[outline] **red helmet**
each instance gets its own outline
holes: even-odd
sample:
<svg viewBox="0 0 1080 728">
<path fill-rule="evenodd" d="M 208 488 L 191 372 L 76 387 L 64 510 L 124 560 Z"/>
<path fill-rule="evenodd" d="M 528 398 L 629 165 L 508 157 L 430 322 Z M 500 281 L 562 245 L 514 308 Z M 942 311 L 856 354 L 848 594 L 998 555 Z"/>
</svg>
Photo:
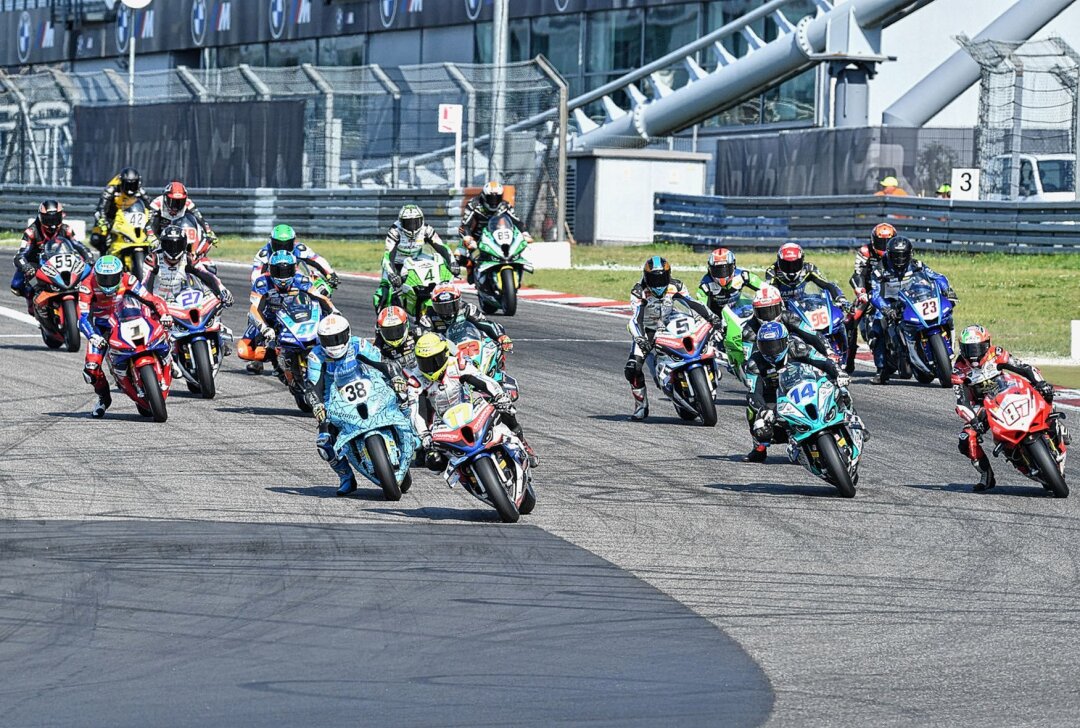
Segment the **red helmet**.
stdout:
<svg viewBox="0 0 1080 728">
<path fill-rule="evenodd" d="M 165 210 L 167 214 L 174 218 L 179 216 L 186 209 L 188 200 L 188 194 L 184 185 L 178 181 L 172 181 L 166 187 L 163 194 Z"/>
<path fill-rule="evenodd" d="M 873 257 L 882 258 L 885 253 L 888 241 L 897 235 L 895 227 L 889 223 L 879 223 L 873 230 L 871 236 L 871 244 L 869 251 Z"/>
<path fill-rule="evenodd" d="M 436 287 L 431 294 L 431 307 L 436 315 L 445 320 L 451 319 L 457 315 L 461 306 L 461 292 L 452 284 L 445 283 Z"/>
<path fill-rule="evenodd" d="M 779 278 L 786 283 L 793 285 L 797 283 L 804 268 L 804 255 L 801 246 L 796 243 L 788 243 L 781 246 L 777 254 L 776 271 Z"/>
<path fill-rule="evenodd" d="M 961 332 L 959 339 L 961 355 L 974 367 L 980 367 L 985 364 L 991 349 L 991 339 L 989 331 L 981 325 L 970 325 Z"/>
<path fill-rule="evenodd" d="M 772 321 L 777 319 L 783 311 L 784 305 L 780 292 L 775 286 L 769 285 L 764 285 L 755 295 L 752 302 L 753 311 L 756 318 L 763 322 Z"/>
<path fill-rule="evenodd" d="M 409 324 L 407 313 L 402 308 L 395 306 L 390 306 L 379 312 L 377 319 L 377 329 L 383 340 L 389 345 L 396 348 L 404 342 L 408 334 Z"/>
<path fill-rule="evenodd" d="M 718 248 L 712 252 L 708 264 L 709 274 L 716 283 L 723 287 L 729 286 L 734 277 L 736 259 L 734 253 L 725 248 Z"/>
</svg>

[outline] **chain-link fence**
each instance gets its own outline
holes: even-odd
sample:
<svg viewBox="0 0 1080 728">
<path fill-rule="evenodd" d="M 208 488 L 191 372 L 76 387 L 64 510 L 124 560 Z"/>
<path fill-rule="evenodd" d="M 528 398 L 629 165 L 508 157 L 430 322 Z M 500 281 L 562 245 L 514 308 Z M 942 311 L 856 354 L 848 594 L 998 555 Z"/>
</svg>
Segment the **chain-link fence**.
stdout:
<svg viewBox="0 0 1080 728">
<path fill-rule="evenodd" d="M 151 187 L 177 176 L 195 187 L 273 187 L 395 189 L 457 189 L 454 135 L 438 131 L 439 105 L 459 104 L 463 107 L 460 186 L 467 191 L 493 178 L 514 186 L 516 208 L 537 238 L 557 239 L 565 229 L 561 203 L 565 191 L 566 85 L 543 57 L 502 67 L 451 63 L 397 67 L 319 67 L 188 69 L 136 73 L 133 106 L 128 106 L 127 78 L 110 69 L 90 74 L 51 71 L 15 76 L 0 73 L 0 183 L 46 185 L 103 184 L 120 166 L 137 166 Z"/>
<path fill-rule="evenodd" d="M 1020 199 L 1036 197 L 1048 200 L 1074 198 L 1078 124 L 1077 85 L 1080 74 L 1080 56 L 1060 38 L 1021 42 L 985 40 L 976 42 L 960 36 L 959 43 L 981 67 L 979 118 L 976 147 L 981 176 L 981 197 L 992 199 Z"/>
</svg>

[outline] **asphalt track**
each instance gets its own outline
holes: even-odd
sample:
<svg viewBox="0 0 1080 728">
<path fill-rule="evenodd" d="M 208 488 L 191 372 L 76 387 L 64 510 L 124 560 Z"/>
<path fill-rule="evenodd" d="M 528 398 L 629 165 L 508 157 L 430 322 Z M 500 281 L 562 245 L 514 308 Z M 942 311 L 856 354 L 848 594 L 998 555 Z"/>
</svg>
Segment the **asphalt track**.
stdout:
<svg viewBox="0 0 1080 728">
<path fill-rule="evenodd" d="M 542 457 L 536 511 L 515 527 L 495 524 L 494 512 L 424 472 L 401 503 L 386 503 L 371 486 L 349 499 L 333 498 L 334 476 L 314 454 L 311 426 L 276 379 L 245 375 L 231 358 L 211 403 L 174 391 L 166 424 L 147 423 L 120 396 L 103 422 L 86 418 L 93 396 L 80 376 L 81 356 L 47 351 L 26 324 L 1 318 L 0 517 L 24 520 L 6 526 L 0 654 L 6 664 L 3 724 L 88 722 L 68 696 L 49 714 L 49 676 L 115 697 L 90 703 L 108 723 L 149 722 L 116 706 L 143 703 L 195 723 L 249 705 L 253 723 L 369 715 L 415 723 L 612 723 L 809 725 L 1074 725 L 1080 710 L 1080 539 L 1076 496 L 1060 502 L 998 461 L 999 488 L 983 495 L 969 492 L 974 472 L 958 454 L 950 392 L 908 383 L 873 389 L 858 373 L 853 396 L 871 431 L 857 498 L 845 501 L 777 451 L 764 466 L 738 462 L 749 445 L 737 384 L 724 381 L 720 423 L 713 430 L 686 424 L 657 396 L 647 424 L 625 422 L 631 400 L 620 371 L 626 354 L 624 318 L 523 302 L 509 330 L 519 343 L 508 367 L 522 382 L 521 420 Z M 336 299 L 358 330 L 371 321 L 370 282 L 348 279 Z M 362 665 L 392 664 L 414 689 L 400 689 L 334 658 L 345 652 Z M 493 628 L 460 600 L 467 594 L 499 607 Z M 128 660 L 127 680 L 94 681 L 92 677 Z M 458 694 L 417 675 L 459 675 Z M 542 700 L 522 689 L 522 675 L 539 675 Z M 248 685 L 303 680 L 305 688 L 252 689 Z M 167 638 L 177 640 L 179 672 L 173 670 Z M 122 522 L 79 527 L 68 522 L 105 519 Z M 225 279 L 237 291 L 244 277 L 228 270 Z M 509 602 L 528 614 L 519 630 Z M 229 311 L 229 324 L 240 329 L 243 314 Z M 1074 459 L 1066 478 L 1080 484 Z"/>
</svg>

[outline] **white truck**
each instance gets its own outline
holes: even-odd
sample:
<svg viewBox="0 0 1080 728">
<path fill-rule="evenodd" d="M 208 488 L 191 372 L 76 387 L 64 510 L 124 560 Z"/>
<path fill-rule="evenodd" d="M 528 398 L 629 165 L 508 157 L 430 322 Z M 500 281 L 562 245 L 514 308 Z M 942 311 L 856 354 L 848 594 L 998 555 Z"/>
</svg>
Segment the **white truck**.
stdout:
<svg viewBox="0 0 1080 728">
<path fill-rule="evenodd" d="M 1020 201 L 1045 202 L 1076 201 L 1075 172 L 1076 155 L 1072 154 L 1019 154 L 1019 181 L 1018 194 L 1015 198 L 1011 193 L 1013 154 L 1004 154 L 994 158 L 988 171 L 991 188 L 986 199 L 1001 201 L 1015 199 Z"/>
</svg>

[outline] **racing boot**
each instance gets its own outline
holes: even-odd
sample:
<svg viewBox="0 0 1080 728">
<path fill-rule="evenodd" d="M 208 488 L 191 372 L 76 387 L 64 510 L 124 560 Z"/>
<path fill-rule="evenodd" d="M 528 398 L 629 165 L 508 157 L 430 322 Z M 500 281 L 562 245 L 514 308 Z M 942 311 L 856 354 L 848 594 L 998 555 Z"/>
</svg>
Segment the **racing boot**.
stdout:
<svg viewBox="0 0 1080 728">
<path fill-rule="evenodd" d="M 870 383 L 876 385 L 886 385 L 893 372 L 887 368 L 877 369 L 876 374 L 871 378 Z"/>
<path fill-rule="evenodd" d="M 988 490 L 992 488 L 996 485 L 996 480 L 989 460 L 985 454 L 982 454 L 978 460 L 972 461 L 973 466 L 979 471 L 980 475 L 979 483 L 975 484 L 973 488 L 974 492 L 980 492 Z"/>
<path fill-rule="evenodd" d="M 252 361 L 245 366 L 247 372 L 251 374 L 257 375 L 261 375 L 264 371 L 264 366 L 262 362 Z"/>
<path fill-rule="evenodd" d="M 339 477 L 339 487 L 336 491 L 336 496 L 346 496 L 356 491 L 357 487 L 355 476 L 350 465 L 345 458 L 339 458 L 329 463 L 331 467 Z"/>
<path fill-rule="evenodd" d="M 111 397 L 111 393 L 108 391 L 100 392 L 98 401 L 92 409 L 91 412 L 91 417 L 99 419 L 104 417 L 106 410 L 110 407 L 112 402 Z"/>
<path fill-rule="evenodd" d="M 529 466 L 533 468 L 538 467 L 540 461 L 538 456 L 525 438 L 522 432 L 515 433 L 518 438 L 521 442 L 527 454 Z"/>
<path fill-rule="evenodd" d="M 765 463 L 767 456 L 767 445 L 759 443 L 756 443 L 751 451 L 743 459 L 744 462 L 753 463 Z"/>
<path fill-rule="evenodd" d="M 635 400 L 635 408 L 629 419 L 632 421 L 644 421 L 647 417 L 649 413 L 647 391 L 645 387 L 632 387 L 632 394 Z"/>
</svg>

